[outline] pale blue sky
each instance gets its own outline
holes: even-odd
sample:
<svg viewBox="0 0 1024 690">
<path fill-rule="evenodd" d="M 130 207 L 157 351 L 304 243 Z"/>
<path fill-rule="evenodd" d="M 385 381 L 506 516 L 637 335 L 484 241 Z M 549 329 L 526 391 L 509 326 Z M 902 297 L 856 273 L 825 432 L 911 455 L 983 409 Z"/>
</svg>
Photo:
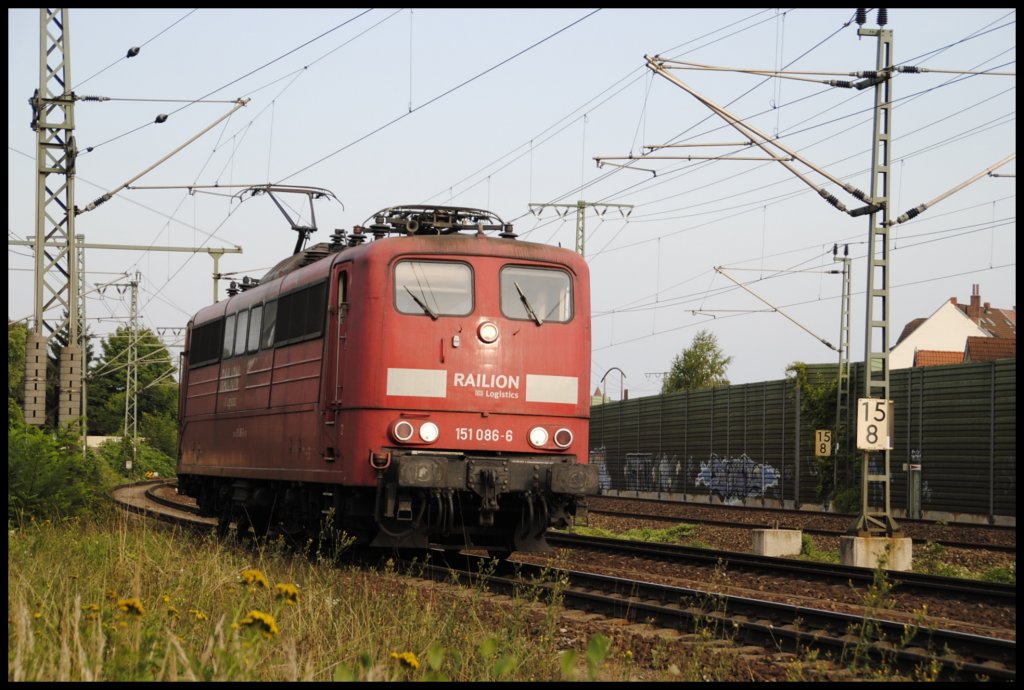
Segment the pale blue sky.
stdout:
<svg viewBox="0 0 1024 690">
<path fill-rule="evenodd" d="M 849 243 L 853 262 L 852 355 L 863 359 L 866 217 L 852 218 L 835 210 L 778 163 L 747 161 L 644 161 L 649 172 L 597 167 L 593 157 L 638 155 L 650 144 L 741 141 L 709 108 L 645 66 L 645 54 L 746 69 L 850 72 L 875 68 L 876 39 L 858 38 L 852 9 L 494 9 L 246 9 L 70 9 L 71 84 L 75 94 L 113 99 L 76 104 L 77 206 L 84 205 L 135 176 L 229 111 L 225 102 L 186 104 L 194 99 L 251 99 L 248 105 L 134 184 L 156 185 L 284 183 L 328 188 L 344 204 L 317 202 L 314 242 L 325 241 L 335 227 L 351 228 L 387 205 L 433 203 L 485 207 L 512 223 L 525 240 L 574 246 L 575 216 L 529 215 L 529 203 L 603 202 L 635 205 L 627 223 L 613 208 L 602 218 L 588 212 L 586 247 L 594 294 L 592 390 L 611 367 L 623 369 L 631 398 L 659 392 L 658 377 L 701 328 L 711 329 L 733 362 L 727 374 L 734 383 L 780 379 L 790 361 L 834 362 L 838 356 L 817 339 L 838 343 L 841 285 L 831 258 L 831 245 Z M 891 341 L 912 318 L 928 316 L 951 296 L 966 300 L 976 282 L 984 300 L 1005 309 L 1016 306 L 1015 177 L 985 178 L 896 229 L 891 261 Z M 1015 76 L 932 74 L 898 74 L 893 81 L 892 197 L 897 214 L 948 191 L 1015 151 Z M 675 71 L 680 80 L 843 180 L 868 190 L 873 92 L 837 88 L 735 72 Z M 220 270 L 257 276 L 292 251 L 295 235 L 266 196 L 236 202 L 222 196 L 140 189 L 123 191 L 106 204 L 77 218 L 77 232 L 93 243 L 243 247 L 245 253 L 222 258 Z M 896 63 L 942 70 L 1015 71 L 1016 13 L 1008 9 L 893 10 L 888 13 Z M 8 9 L 9 239 L 34 235 L 35 139 L 28 100 L 39 83 L 39 9 Z M 95 250 L 87 254 L 88 284 L 116 281 L 118 272 L 142 272 L 142 323 L 152 328 L 182 325 L 212 298 L 212 262 L 206 255 Z M 32 315 L 31 260 L 27 247 L 8 247 L 9 319 Z M 127 316 L 127 300 L 110 291 L 89 299 L 90 330 L 102 336 Z M 803 327 L 790 321 L 713 269 L 720 265 L 732 275 Z M 616 371 L 605 382 L 614 399 L 623 385 Z M 149 124 L 161 112 L 171 116 L 164 124 Z M 707 154 L 709 149 L 687 148 L 675 153 Z M 855 200 L 829 186 L 849 207 Z M 1015 174 L 1014 162 L 998 172 Z"/>
</svg>

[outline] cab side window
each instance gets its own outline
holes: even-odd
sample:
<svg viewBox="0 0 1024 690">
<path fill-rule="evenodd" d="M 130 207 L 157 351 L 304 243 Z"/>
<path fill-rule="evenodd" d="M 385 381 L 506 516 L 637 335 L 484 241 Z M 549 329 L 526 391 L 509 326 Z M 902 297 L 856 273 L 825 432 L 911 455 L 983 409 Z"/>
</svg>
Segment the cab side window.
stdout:
<svg viewBox="0 0 1024 690">
<path fill-rule="evenodd" d="M 222 358 L 226 359 L 232 356 L 233 352 L 236 318 L 236 313 L 226 317 L 224 331 L 222 353 Z"/>
</svg>

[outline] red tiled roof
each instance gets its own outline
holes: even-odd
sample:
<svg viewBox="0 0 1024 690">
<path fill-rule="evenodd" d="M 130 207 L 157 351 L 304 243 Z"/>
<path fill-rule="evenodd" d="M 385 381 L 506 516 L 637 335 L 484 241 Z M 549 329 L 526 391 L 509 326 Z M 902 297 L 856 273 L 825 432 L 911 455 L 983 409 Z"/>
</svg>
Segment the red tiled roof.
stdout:
<svg viewBox="0 0 1024 690">
<path fill-rule="evenodd" d="M 980 337 L 970 336 L 967 340 L 963 361 L 988 361 L 1006 358 L 1015 358 L 1015 348 L 1016 342 L 1015 338 Z"/>
<path fill-rule="evenodd" d="M 920 367 L 964 363 L 964 353 L 955 351 L 921 350 L 915 351 L 913 366 Z"/>
</svg>

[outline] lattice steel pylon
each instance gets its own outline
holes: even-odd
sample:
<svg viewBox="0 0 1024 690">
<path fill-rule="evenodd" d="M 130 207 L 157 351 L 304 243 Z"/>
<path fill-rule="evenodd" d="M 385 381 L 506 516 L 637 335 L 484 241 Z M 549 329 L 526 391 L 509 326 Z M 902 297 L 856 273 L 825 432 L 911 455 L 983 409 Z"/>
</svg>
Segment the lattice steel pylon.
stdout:
<svg viewBox="0 0 1024 690">
<path fill-rule="evenodd" d="M 535 209 L 540 210 L 546 207 L 560 208 L 564 209 L 565 213 L 574 208 L 576 209 L 575 251 L 581 256 L 585 257 L 585 244 L 586 240 L 585 223 L 586 210 L 587 206 L 604 208 L 599 212 L 602 216 L 611 207 L 622 209 L 629 209 L 625 216 L 632 212 L 633 204 L 622 204 L 595 202 L 580 200 L 573 204 L 541 203 L 529 203 L 531 214 Z"/>
<path fill-rule="evenodd" d="M 37 163 L 33 331 L 26 342 L 25 421 L 39 426 L 45 423 L 47 344 L 51 335 L 66 327 L 69 340 L 60 357 L 60 387 L 58 422 L 62 424 L 82 415 L 81 391 L 83 351 L 79 342 L 79 275 L 74 227 L 74 179 L 77 150 L 74 139 L 74 97 L 70 90 L 70 56 L 67 46 L 68 39 L 67 9 L 44 9 L 40 9 L 40 86 L 29 101 L 33 112 L 31 126 L 37 133 Z"/>
<path fill-rule="evenodd" d="M 850 457 L 850 441 L 849 424 L 850 370 L 851 366 L 850 357 L 851 312 L 850 308 L 851 288 L 849 246 L 845 245 L 843 257 L 838 255 L 838 245 L 833 248 L 834 262 L 842 262 L 842 287 L 837 384 L 834 459 L 833 457 L 833 500 L 840 484 L 839 477 L 839 467 L 842 463 L 844 470 L 848 470 L 847 464 Z"/>
<path fill-rule="evenodd" d="M 869 203 L 874 209 L 869 215 L 869 238 L 867 256 L 867 271 L 864 385 L 864 397 L 889 401 L 890 383 L 889 341 L 891 268 L 890 263 L 890 183 L 893 52 L 893 31 L 882 28 L 886 22 L 884 10 L 879 10 L 879 29 L 858 28 L 858 36 L 877 36 L 876 74 L 872 79 L 875 91 L 871 184 Z M 861 477 L 862 499 L 861 513 L 851 531 L 862 535 L 884 534 L 891 536 L 900 531 L 891 513 L 890 450 L 886 449 L 879 454 L 882 458 L 881 473 L 871 473 L 871 452 L 864 452 Z M 884 506 L 872 508 L 869 490 L 872 484 L 881 486 Z"/>
<path fill-rule="evenodd" d="M 140 280 L 140 275 L 137 271 L 134 278 L 130 283 L 131 294 L 126 374 L 124 436 L 131 444 L 131 459 L 126 461 L 126 469 L 130 471 L 136 466 L 138 442 L 138 348 L 139 331 L 138 324 L 138 287 Z"/>
</svg>

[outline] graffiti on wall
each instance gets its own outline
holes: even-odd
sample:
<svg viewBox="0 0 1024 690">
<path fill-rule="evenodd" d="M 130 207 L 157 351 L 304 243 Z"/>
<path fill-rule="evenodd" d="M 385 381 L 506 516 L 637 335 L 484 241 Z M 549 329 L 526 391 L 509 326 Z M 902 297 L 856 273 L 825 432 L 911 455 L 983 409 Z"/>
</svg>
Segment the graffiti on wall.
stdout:
<svg viewBox="0 0 1024 690">
<path fill-rule="evenodd" d="M 724 458 L 712 453 L 706 462 L 693 457 L 680 459 L 675 454 L 638 452 L 626 453 L 624 457 L 609 459 L 604 446 L 590 450 L 590 462 L 598 467 L 599 491 L 619 490 L 669 493 L 689 491 L 701 486 L 706 487 L 710 494 L 718 496 L 723 502 L 739 502 L 746 498 L 767 498 L 780 484 L 783 478 L 781 469 L 757 462 L 745 454 L 736 457 Z"/>
<path fill-rule="evenodd" d="M 677 478 L 680 474 L 681 470 L 681 463 L 677 460 L 675 455 L 670 457 L 666 454 L 662 453 L 657 466 L 657 475 L 658 491 L 665 492 L 670 492 L 674 490 Z"/>
<path fill-rule="evenodd" d="M 711 493 L 718 496 L 724 501 L 737 501 L 747 498 L 764 497 L 769 489 L 778 485 L 782 473 L 774 467 L 756 462 L 745 454 L 731 458 L 720 458 L 712 453 L 708 461 L 699 463 L 701 468 L 695 479 L 697 484 L 707 487 Z"/>
</svg>

